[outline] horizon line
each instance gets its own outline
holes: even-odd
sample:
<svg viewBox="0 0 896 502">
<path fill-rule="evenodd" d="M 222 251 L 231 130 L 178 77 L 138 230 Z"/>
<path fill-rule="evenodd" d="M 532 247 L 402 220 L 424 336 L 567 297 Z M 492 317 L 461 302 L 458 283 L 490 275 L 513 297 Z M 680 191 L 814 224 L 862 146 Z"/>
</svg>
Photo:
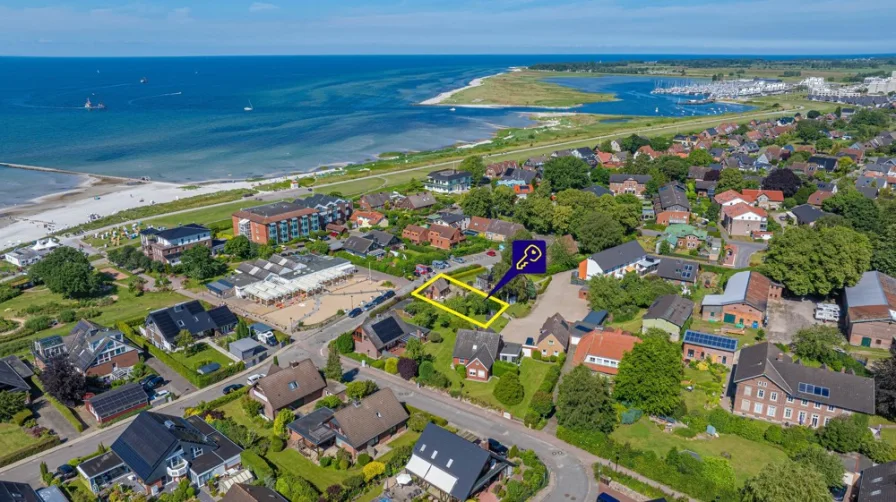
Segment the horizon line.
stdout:
<svg viewBox="0 0 896 502">
<path fill-rule="evenodd" d="M 324 53 L 268 54 L 208 54 L 156 55 L 34 55 L 0 54 L 0 58 L 66 59 L 119 59 L 186 58 L 273 57 L 460 57 L 525 56 L 574 56 L 578 57 L 589 56 L 669 56 L 671 60 L 673 56 L 701 57 L 711 59 L 729 58 L 744 59 L 750 58 L 759 59 L 774 57 L 811 58 L 824 59 L 873 58 L 896 57 L 896 53 L 833 53 L 829 54 L 771 53 L 764 54 L 734 53 L 727 54 L 719 53 L 711 53 L 635 52 L 631 53 L 623 52 L 593 53 L 580 52 L 570 53 L 497 53 L 336 53 L 328 54 Z"/>
</svg>

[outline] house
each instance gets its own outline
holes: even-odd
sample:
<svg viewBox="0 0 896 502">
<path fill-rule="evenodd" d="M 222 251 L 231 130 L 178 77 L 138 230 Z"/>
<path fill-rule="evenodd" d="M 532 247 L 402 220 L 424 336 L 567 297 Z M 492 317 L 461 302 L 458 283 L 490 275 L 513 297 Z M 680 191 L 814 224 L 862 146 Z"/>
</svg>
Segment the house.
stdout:
<svg viewBox="0 0 896 502">
<path fill-rule="evenodd" d="M 149 406 L 149 397 L 140 382 L 132 382 L 113 389 L 85 400 L 85 408 L 100 424 L 104 424 L 143 408 Z"/>
<path fill-rule="evenodd" d="M 619 363 L 626 353 L 631 351 L 641 340 L 627 332 L 615 328 L 601 327 L 582 337 L 576 348 L 573 358 L 574 365 L 583 364 L 593 371 L 608 375 L 617 375 Z"/>
<path fill-rule="evenodd" d="M 811 206 L 818 208 L 822 207 L 824 201 L 836 195 L 835 193 L 828 191 L 817 190 L 810 195 L 808 199 L 807 203 Z"/>
<path fill-rule="evenodd" d="M 474 216 L 470 219 L 470 223 L 468 227 L 468 231 L 472 232 L 478 235 L 484 236 L 486 233 L 493 220 L 486 218 Z"/>
<path fill-rule="evenodd" d="M 409 324 L 394 312 L 390 312 L 384 316 L 368 321 L 357 328 L 353 334 L 355 345 L 355 352 L 364 354 L 373 359 L 379 359 L 383 353 L 402 348 L 409 338 L 414 337 L 423 340 L 430 333 L 428 329 Z"/>
<path fill-rule="evenodd" d="M 723 207 L 744 203 L 745 204 L 752 204 L 753 200 L 746 197 L 742 194 L 734 190 L 730 189 L 714 196 L 714 201 Z"/>
<path fill-rule="evenodd" d="M 657 158 L 661 155 L 653 149 L 650 145 L 644 145 L 639 148 L 634 154 L 634 158 L 638 158 L 639 156 L 644 155 L 648 156 L 652 160 Z"/>
<path fill-rule="evenodd" d="M 646 190 L 646 184 L 653 178 L 649 175 L 615 174 L 611 174 L 609 178 L 609 189 L 614 195 L 631 194 L 641 197 Z"/>
<path fill-rule="evenodd" d="M 225 304 L 207 311 L 197 299 L 169 307 L 150 312 L 141 328 L 141 333 L 149 339 L 152 344 L 167 351 L 175 350 L 177 344 L 175 340 L 181 331 L 187 330 L 195 338 L 220 334 L 228 334 L 235 328 L 238 319 Z"/>
<path fill-rule="evenodd" d="M 518 200 L 523 200 L 527 198 L 529 194 L 535 193 L 535 188 L 531 185 L 514 185 L 514 194 Z"/>
<path fill-rule="evenodd" d="M 514 466 L 505 458 L 475 444 L 434 424 L 429 423 L 414 446 L 412 455 L 405 469 L 421 482 L 438 491 L 441 500 L 464 501 L 476 498 L 476 494 L 487 490 L 492 483 L 510 475 Z"/>
<path fill-rule="evenodd" d="M 790 209 L 788 215 L 796 220 L 797 224 L 803 225 L 814 226 L 815 222 L 822 217 L 830 214 L 808 204 L 805 204 L 796 206 Z"/>
<path fill-rule="evenodd" d="M 428 218 L 432 223 L 445 226 L 456 228 L 462 231 L 466 230 L 468 227 L 471 219 L 463 214 L 448 212 L 440 212 Z"/>
<path fill-rule="evenodd" d="M 888 462 L 886 463 L 870 466 L 861 471 L 853 492 L 853 502 L 883 502 L 896 500 L 896 462 Z"/>
<path fill-rule="evenodd" d="M 703 299 L 701 309 L 703 319 L 712 322 L 721 322 L 754 328 L 758 328 L 765 324 L 766 314 L 769 300 L 781 299 L 782 286 L 772 281 L 758 272 L 744 271 L 732 275 L 725 287 L 724 293 L 720 295 L 706 295 Z"/>
<path fill-rule="evenodd" d="M 656 269 L 657 276 L 662 279 L 677 285 L 686 286 L 692 286 L 696 284 L 697 278 L 699 271 L 699 265 L 697 262 L 670 257 L 661 257 L 659 264 Z"/>
<path fill-rule="evenodd" d="M 440 277 L 433 282 L 423 293 L 423 295 L 432 300 L 442 300 L 447 298 L 451 292 L 450 284 L 447 279 Z"/>
<path fill-rule="evenodd" d="M 416 245 L 421 245 L 429 241 L 428 235 L 429 233 L 428 229 L 417 225 L 407 225 L 402 232 L 402 238 L 406 239 Z"/>
<path fill-rule="evenodd" d="M 649 328 L 656 328 L 662 330 L 668 333 L 672 341 L 678 341 L 681 331 L 687 323 L 694 309 L 694 304 L 691 300 L 675 295 L 664 295 L 657 298 L 651 305 L 643 318 L 642 325 L 642 333 L 646 333 Z"/>
<path fill-rule="evenodd" d="M 25 379 L 30 377 L 34 374 L 29 367 L 22 362 L 17 356 L 13 355 L 0 359 L 0 392 L 25 392 L 27 401 L 31 391 L 31 386 Z"/>
<path fill-rule="evenodd" d="M 688 250 L 699 249 L 707 242 L 708 234 L 706 230 L 700 229 L 688 224 L 671 224 L 663 232 L 661 239 L 669 244 L 673 250 L 680 249 Z"/>
<path fill-rule="evenodd" d="M 318 218 L 318 226 L 322 228 L 331 223 L 337 223 L 341 224 L 348 220 L 353 211 L 353 204 L 351 200 L 336 196 L 319 193 L 316 193 L 310 196 L 294 200 L 295 205 L 315 211 Z"/>
<path fill-rule="evenodd" d="M 509 169 L 515 169 L 519 168 L 519 164 L 515 161 L 510 160 L 489 164 L 486 168 L 484 176 L 490 180 L 495 180 L 501 178 L 504 173 Z"/>
<path fill-rule="evenodd" d="M 831 419 L 846 414 L 856 413 L 875 414 L 875 391 L 874 380 L 848 373 L 806 366 L 794 361 L 773 344 L 765 342 L 741 349 L 732 382 L 736 387 L 733 412 L 740 415 L 788 425 L 801 425 L 816 428 L 826 425 Z"/>
<path fill-rule="evenodd" d="M 594 254 L 580 262 L 578 269 L 578 278 L 585 281 L 596 275 L 611 275 L 617 278 L 622 278 L 627 272 L 634 272 L 643 275 L 654 271 L 659 264 L 659 260 L 649 257 L 647 253 L 636 240 L 634 240 Z"/>
<path fill-rule="evenodd" d="M 687 190 L 681 183 L 673 182 L 659 187 L 655 202 L 656 223 L 662 225 L 677 224 L 675 223 L 685 224 L 689 222 L 690 212 L 690 204 L 687 197 Z"/>
<path fill-rule="evenodd" d="M 778 210 L 783 203 L 784 199 L 784 193 L 779 190 L 745 189 L 742 189 L 742 194 L 748 203 L 767 210 Z"/>
<path fill-rule="evenodd" d="M 127 340 L 119 330 L 107 328 L 88 320 L 80 320 L 70 332 L 70 338 L 66 346 L 65 351 L 77 371 L 86 376 L 95 376 L 109 380 L 124 378 L 130 375 L 133 366 L 140 362 L 140 350 Z M 44 365 L 43 361 L 38 365 Z"/>
<path fill-rule="evenodd" d="M 288 500 L 271 488 L 243 483 L 234 483 L 221 500 L 219 502 L 288 502 Z"/>
<path fill-rule="evenodd" d="M 144 254 L 154 261 L 166 264 L 175 265 L 179 263 L 181 254 L 188 249 L 198 246 L 212 247 L 212 239 L 211 230 L 201 225 L 191 223 L 186 225 L 164 230 L 149 228 L 140 231 L 141 248 Z"/>
<path fill-rule="evenodd" d="M 395 203 L 394 206 L 396 209 L 415 210 L 421 210 L 436 205 L 437 202 L 434 196 L 428 192 L 423 192 L 416 194 L 408 195 Z"/>
<path fill-rule="evenodd" d="M 813 155 L 806 161 L 810 164 L 814 164 L 818 166 L 818 168 L 822 169 L 830 173 L 836 170 L 837 164 L 839 159 L 835 157 L 819 155 Z"/>
<path fill-rule="evenodd" d="M 720 335 L 699 332 L 688 329 L 685 333 L 682 346 L 682 355 L 683 359 L 687 364 L 694 360 L 701 361 L 707 360 L 713 363 L 722 364 L 731 369 L 734 364 L 739 341 L 736 338 Z"/>
<path fill-rule="evenodd" d="M 76 467 L 78 471 L 86 480 L 88 486 L 95 495 L 124 477 L 129 477 L 129 484 L 136 484 L 137 490 L 150 495 L 157 495 L 169 485 L 186 479 L 195 485 L 203 485 L 209 480 L 241 465 L 240 455 L 243 450 L 197 415 L 184 419 L 177 416 L 145 411 L 136 417 L 112 444 L 109 452 L 83 462 Z"/>
<path fill-rule="evenodd" d="M 0 500 L 14 502 L 44 502 L 30 485 L 26 483 L 15 482 L 11 481 L 0 481 Z"/>
<path fill-rule="evenodd" d="M 571 331 L 572 327 L 558 312 L 544 321 L 542 326 L 536 339 L 528 338 L 523 348 L 525 354 L 529 356 L 535 352 L 539 352 L 544 359 L 553 356 L 558 356 L 568 350 L 569 345 L 572 333 Z"/>
<path fill-rule="evenodd" d="M 361 453 L 371 452 L 371 456 L 375 456 L 375 447 L 388 441 L 397 434 L 405 430 L 409 414 L 395 396 L 391 388 L 384 388 L 358 401 L 348 404 L 335 412 L 328 408 L 321 408 L 289 424 L 290 438 L 291 444 L 318 449 L 325 449 L 333 445 L 347 451 L 354 457 Z"/>
<path fill-rule="evenodd" d="M 243 338 L 229 343 L 227 351 L 234 355 L 237 359 L 246 363 L 246 368 L 259 363 L 267 357 L 267 348 L 256 340 L 252 338 Z"/>
<path fill-rule="evenodd" d="M 34 245 L 13 250 L 5 254 L 4 259 L 8 262 L 20 268 L 26 268 L 38 262 L 45 256 L 61 245 L 55 238 L 49 238 L 37 240 Z"/>
<path fill-rule="evenodd" d="M 808 177 L 813 176 L 817 170 L 817 165 L 806 162 L 795 162 L 790 165 L 786 167 L 793 171 L 801 172 Z"/>
<path fill-rule="evenodd" d="M 879 271 L 869 271 L 864 273 L 858 282 L 853 286 L 844 288 L 843 301 L 846 314 L 845 321 L 847 337 L 851 345 L 889 349 L 896 334 L 896 279 Z"/>
<path fill-rule="evenodd" d="M 497 181 L 496 185 L 501 186 L 508 186 L 512 187 L 523 186 L 529 186 L 533 185 L 538 177 L 538 174 L 534 171 L 518 168 L 508 168 Z"/>
<path fill-rule="evenodd" d="M 525 230 L 524 226 L 518 223 L 507 222 L 507 221 L 496 219 L 491 221 L 485 233 L 486 239 L 497 242 L 504 242 L 510 239 L 518 232 Z"/>
<path fill-rule="evenodd" d="M 464 236 L 460 230 L 456 228 L 434 224 L 429 226 L 427 236 L 430 244 L 438 249 L 449 250 L 464 240 Z"/>
<path fill-rule="evenodd" d="M 498 358 L 502 342 L 501 335 L 490 331 L 458 329 L 457 336 L 452 356 L 452 367 L 462 365 L 467 368 L 467 379 L 472 380 L 486 382 L 490 379 L 492 366 Z"/>
<path fill-rule="evenodd" d="M 324 231 L 333 237 L 338 237 L 343 236 L 349 233 L 349 229 L 345 225 L 334 223 L 328 223 L 325 227 Z"/>
<path fill-rule="evenodd" d="M 549 160 L 549 157 L 543 155 L 541 156 L 533 157 L 529 158 L 524 162 L 523 167 L 524 169 L 536 171 L 542 168 L 545 163 Z"/>
<path fill-rule="evenodd" d="M 277 202 L 269 204 L 241 210 L 236 212 L 232 215 L 233 236 L 245 235 L 249 240 L 258 244 L 281 244 L 296 238 L 305 237 L 324 228 L 316 210 L 299 204 L 287 202 Z"/>
<path fill-rule="evenodd" d="M 375 227 L 377 226 L 382 227 L 387 227 L 389 222 L 385 215 L 376 211 L 356 211 L 351 216 L 349 220 L 358 228 Z"/>
<path fill-rule="evenodd" d="M 700 166 L 690 166 L 688 173 L 688 179 L 699 181 L 704 179 L 706 173 L 710 171 L 710 169 L 706 167 Z"/>
<path fill-rule="evenodd" d="M 376 193 L 366 194 L 360 197 L 358 204 L 361 210 L 366 211 L 377 211 L 385 209 L 388 209 L 391 204 L 391 195 L 387 192 L 380 192 Z"/>
<path fill-rule="evenodd" d="M 309 358 L 299 361 L 294 361 L 288 367 L 282 368 L 275 364 L 271 366 L 265 377 L 258 380 L 252 387 L 249 396 L 263 405 L 262 415 L 269 420 L 273 420 L 281 409 L 293 410 L 321 398 L 327 385 L 319 370 Z"/>
<path fill-rule="evenodd" d="M 722 225 L 729 234 L 735 236 L 748 236 L 757 231 L 767 231 L 768 213 L 764 209 L 752 206 L 745 203 L 739 203 L 734 205 L 726 206 L 722 208 Z"/>
<path fill-rule="evenodd" d="M 589 148 L 585 147 L 582 147 L 571 150 L 572 157 L 573 156 L 580 159 L 593 166 L 597 165 L 597 159 L 593 150 Z"/>
<path fill-rule="evenodd" d="M 343 250 L 356 256 L 365 257 L 379 249 L 379 248 L 373 240 L 357 236 L 349 236 L 343 243 Z"/>
<path fill-rule="evenodd" d="M 436 193 L 453 194 L 463 193 L 469 190 L 472 184 L 472 174 L 466 171 L 451 169 L 445 169 L 447 170 L 435 171 L 429 173 L 424 183 L 426 189 Z"/>
<path fill-rule="evenodd" d="M 698 197 L 709 197 L 711 198 L 715 196 L 715 191 L 718 184 L 718 181 L 697 180 L 695 183 L 695 190 Z"/>
<path fill-rule="evenodd" d="M 614 195 L 608 188 L 598 185 L 592 185 L 592 186 L 582 189 L 583 191 L 592 193 L 599 197 L 606 195 Z"/>
</svg>

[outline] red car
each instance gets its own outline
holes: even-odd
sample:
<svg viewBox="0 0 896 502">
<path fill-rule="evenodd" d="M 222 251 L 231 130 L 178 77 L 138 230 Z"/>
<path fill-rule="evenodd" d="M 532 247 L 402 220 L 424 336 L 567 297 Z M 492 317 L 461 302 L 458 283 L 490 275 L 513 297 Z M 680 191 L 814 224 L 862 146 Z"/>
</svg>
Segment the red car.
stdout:
<svg viewBox="0 0 896 502">
<path fill-rule="evenodd" d="M 492 257 L 496 256 L 496 251 L 492 249 L 489 249 L 486 253 L 486 255 Z"/>
</svg>

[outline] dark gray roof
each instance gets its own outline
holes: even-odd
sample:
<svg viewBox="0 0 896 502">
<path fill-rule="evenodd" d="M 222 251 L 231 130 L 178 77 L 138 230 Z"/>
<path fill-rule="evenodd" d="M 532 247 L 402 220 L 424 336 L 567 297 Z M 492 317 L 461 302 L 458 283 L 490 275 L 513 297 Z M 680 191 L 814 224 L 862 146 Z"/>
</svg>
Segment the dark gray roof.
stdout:
<svg viewBox="0 0 896 502">
<path fill-rule="evenodd" d="M 458 180 L 472 177 L 472 173 L 463 170 L 445 169 L 447 170 L 434 171 L 429 173 L 428 177 L 432 179 L 445 180 L 445 181 L 452 180 Z"/>
<path fill-rule="evenodd" d="M 316 445 L 320 445 L 334 438 L 336 433 L 333 429 L 325 425 L 333 416 L 335 412 L 331 409 L 326 407 L 322 407 L 311 412 L 287 425 L 289 429 L 294 431 L 311 442 Z"/>
<path fill-rule="evenodd" d="M 24 379 L 30 378 L 34 373 L 30 366 L 17 356 L 15 355 L 11 355 L 0 359 L 0 361 L 6 362 L 18 375 Z"/>
<path fill-rule="evenodd" d="M 379 350 L 385 346 L 399 340 L 405 340 L 419 331 L 424 334 L 429 332 L 428 329 L 416 326 L 406 322 L 394 312 L 390 312 L 385 317 L 373 320 L 363 325 L 362 329 L 372 341 L 375 347 Z"/>
<path fill-rule="evenodd" d="M 349 236 L 343 243 L 343 248 L 350 252 L 361 255 L 365 255 L 376 248 L 373 240 L 367 238 L 355 236 Z"/>
<path fill-rule="evenodd" d="M 141 234 L 148 235 L 153 235 L 166 240 L 171 240 L 183 238 L 195 235 L 201 233 L 211 233 L 208 228 L 198 224 L 191 223 L 185 225 L 164 230 L 148 229 L 141 231 Z"/>
<path fill-rule="evenodd" d="M 556 313 L 545 320 L 541 328 L 536 342 L 539 343 L 549 335 L 553 334 L 557 339 L 564 350 L 568 349 L 572 326 L 558 313 Z"/>
<path fill-rule="evenodd" d="M 380 230 L 373 230 L 364 235 L 364 239 L 371 240 L 379 247 L 386 247 L 401 242 L 394 234 Z"/>
<path fill-rule="evenodd" d="M 679 327 L 683 327 L 694 310 L 694 302 L 688 299 L 675 295 L 663 295 L 656 299 L 645 314 L 643 319 L 663 319 Z"/>
<path fill-rule="evenodd" d="M 27 392 L 31 391 L 29 385 L 7 361 L 0 361 L 0 391 Z"/>
<path fill-rule="evenodd" d="M 211 449 L 203 448 L 203 454 L 193 459 L 190 468 L 195 474 L 200 475 L 223 464 L 227 460 L 231 459 L 241 453 L 243 450 L 227 437 L 198 416 L 192 416 L 187 418 L 187 422 L 198 430 L 213 446 Z"/>
<path fill-rule="evenodd" d="M 699 268 L 699 264 L 696 262 L 675 258 L 662 257 L 657 269 L 657 274 L 660 278 L 691 283 L 696 283 Z"/>
<path fill-rule="evenodd" d="M 621 266 L 635 262 L 640 259 L 647 256 L 647 253 L 636 239 L 591 255 L 590 259 L 596 262 L 604 272 Z"/>
<path fill-rule="evenodd" d="M 289 502 L 284 497 L 275 491 L 264 486 L 258 486 L 236 482 L 219 502 Z"/>
<path fill-rule="evenodd" d="M 7 481 L 0 481 L 0 501 L 7 502 L 42 502 L 42 501 L 32 487 L 26 483 Z"/>
<path fill-rule="evenodd" d="M 818 155 L 813 155 L 807 160 L 810 164 L 814 163 L 824 170 L 829 171 L 833 171 L 836 167 L 838 159 L 834 157 Z"/>
<path fill-rule="evenodd" d="M 71 337 L 66 348 L 69 358 L 75 367 L 84 372 L 93 365 L 98 353 L 103 351 L 113 339 L 120 344 L 133 348 L 120 331 L 103 326 L 85 319 L 81 319 L 70 332 Z"/>
<path fill-rule="evenodd" d="M 149 403 L 148 395 L 139 382 L 133 382 L 108 391 L 93 397 L 87 400 L 94 411 L 102 419 L 107 418 L 126 411 Z"/>
<path fill-rule="evenodd" d="M 875 388 L 873 379 L 846 373 L 840 373 L 821 368 L 813 368 L 794 363 L 787 354 L 783 354 L 779 348 L 767 342 L 741 349 L 733 380 L 735 383 L 764 375 L 792 397 L 830 405 L 856 412 L 875 414 Z M 799 391 L 801 383 L 829 389 L 827 396 Z"/>
<path fill-rule="evenodd" d="M 453 354 L 453 358 L 460 358 L 469 361 L 477 359 L 489 370 L 498 356 L 501 343 L 501 336 L 497 333 L 486 331 L 463 329 L 458 329 Z"/>
<path fill-rule="evenodd" d="M 585 317 L 581 322 L 587 324 L 594 326 L 598 326 L 603 324 L 608 316 L 608 310 L 601 310 L 597 311 L 591 310 Z"/>
<path fill-rule="evenodd" d="M 235 314 L 225 305 L 222 305 L 211 309 L 207 312 L 216 328 L 220 328 L 237 324 L 239 320 Z"/>
<path fill-rule="evenodd" d="M 386 203 L 390 202 L 391 198 L 390 193 L 386 192 L 381 192 L 377 193 L 366 194 L 361 197 L 369 204 L 371 208 L 376 208 L 383 207 Z"/>
<path fill-rule="evenodd" d="M 862 471 L 858 486 L 858 493 L 857 502 L 890 502 L 896 499 L 896 462 L 890 462 L 868 468 Z"/>
<path fill-rule="evenodd" d="M 584 191 L 593 193 L 599 197 L 605 195 L 612 195 L 612 192 L 608 188 L 598 185 L 595 185 L 582 189 Z"/>
<path fill-rule="evenodd" d="M 675 210 L 689 210 L 690 204 L 687 197 L 687 193 L 685 187 L 678 183 L 669 183 L 659 188 L 657 197 L 660 208 L 664 210 L 674 209 Z"/>
<path fill-rule="evenodd" d="M 649 175 L 622 174 L 611 174 L 609 178 L 609 183 L 620 183 L 624 182 L 629 179 L 634 180 L 640 184 L 645 184 L 653 178 Z"/>
<path fill-rule="evenodd" d="M 822 217 L 830 214 L 808 204 L 804 204 L 792 208 L 790 212 L 796 217 L 798 224 L 809 224 L 813 223 Z"/>
<path fill-rule="evenodd" d="M 279 216 L 279 215 L 300 210 L 306 208 L 304 206 L 288 202 L 274 202 L 274 203 L 243 209 L 242 211 L 267 218 Z"/>
<path fill-rule="evenodd" d="M 173 341 L 181 330 L 185 329 L 195 336 L 214 329 L 218 329 L 236 322 L 236 318 L 232 313 L 228 314 L 222 309 L 230 310 L 225 306 L 216 307 L 214 317 L 210 311 L 206 312 L 201 303 L 197 299 L 152 312 L 148 315 L 148 321 L 152 321 L 156 326 L 161 334 L 169 341 Z M 218 324 L 216 320 L 232 321 L 225 324 Z"/>
<path fill-rule="evenodd" d="M 182 442 L 213 447 L 214 443 L 206 438 L 195 426 L 180 417 L 145 411 L 141 413 L 128 426 L 110 447 L 134 473 L 147 484 L 156 481 L 163 474 L 158 468 Z"/>
<path fill-rule="evenodd" d="M 503 180 L 515 180 L 522 181 L 527 184 L 531 184 L 535 180 L 537 176 L 536 172 L 519 168 L 507 168 L 502 175 L 500 179 Z"/>
<path fill-rule="evenodd" d="M 456 224 L 462 222 L 467 219 L 466 215 L 447 212 L 441 212 L 436 215 L 438 220 L 440 220 L 446 224 L 451 225 Z"/>
<path fill-rule="evenodd" d="M 876 187 L 870 186 L 861 186 L 856 189 L 864 196 L 869 199 L 877 199 L 880 190 Z"/>
<path fill-rule="evenodd" d="M 711 181 L 699 180 L 695 182 L 695 188 L 698 190 L 711 190 L 715 189 L 718 184 L 718 181 Z"/>
<path fill-rule="evenodd" d="M 123 464 L 122 459 L 113 451 L 107 451 L 106 453 L 87 460 L 78 465 L 77 468 L 83 472 L 86 476 L 91 478 L 103 473 L 111 470 Z"/>
<path fill-rule="evenodd" d="M 311 195 L 311 196 L 294 200 L 293 203 L 298 206 L 306 208 L 316 209 L 322 209 L 346 203 L 346 200 L 339 197 L 318 193 Z"/>
</svg>

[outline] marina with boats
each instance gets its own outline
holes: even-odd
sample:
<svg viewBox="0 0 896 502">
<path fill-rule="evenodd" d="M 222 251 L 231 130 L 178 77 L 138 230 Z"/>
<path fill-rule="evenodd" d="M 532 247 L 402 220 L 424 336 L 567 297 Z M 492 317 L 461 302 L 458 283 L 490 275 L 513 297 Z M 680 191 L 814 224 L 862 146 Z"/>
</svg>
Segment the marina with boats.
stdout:
<svg viewBox="0 0 896 502">
<path fill-rule="evenodd" d="M 777 79 L 767 79 L 756 78 L 750 79 L 727 80 L 708 82 L 697 82 L 671 83 L 667 81 L 657 85 L 650 94 L 660 94 L 694 96 L 700 96 L 700 99 L 691 100 L 682 104 L 707 104 L 720 99 L 731 99 L 756 96 L 762 96 L 785 93 L 793 90 L 796 86 Z"/>
</svg>

